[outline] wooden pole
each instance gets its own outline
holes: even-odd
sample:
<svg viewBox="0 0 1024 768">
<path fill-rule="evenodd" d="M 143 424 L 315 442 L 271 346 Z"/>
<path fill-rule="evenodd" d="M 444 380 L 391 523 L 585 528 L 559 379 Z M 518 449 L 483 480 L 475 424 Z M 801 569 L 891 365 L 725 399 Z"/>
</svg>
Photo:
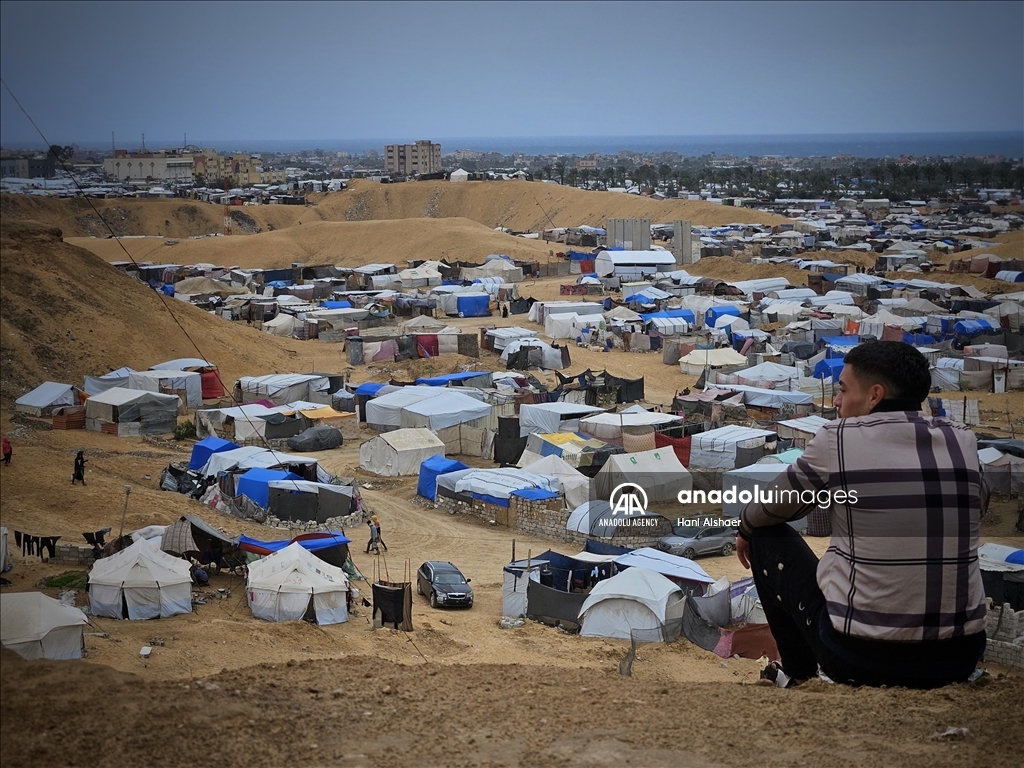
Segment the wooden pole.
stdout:
<svg viewBox="0 0 1024 768">
<path fill-rule="evenodd" d="M 126 516 L 128 505 L 129 496 L 132 489 L 131 485 L 124 485 L 125 499 L 122 517 L 120 525 L 119 538 L 123 537 L 123 533 L 126 520 Z"/>
</svg>

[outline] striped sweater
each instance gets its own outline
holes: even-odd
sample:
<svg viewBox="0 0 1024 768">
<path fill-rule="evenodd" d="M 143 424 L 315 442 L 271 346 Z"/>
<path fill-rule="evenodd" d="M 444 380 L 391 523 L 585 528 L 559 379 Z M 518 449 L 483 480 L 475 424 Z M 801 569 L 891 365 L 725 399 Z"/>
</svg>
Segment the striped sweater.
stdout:
<svg viewBox="0 0 1024 768">
<path fill-rule="evenodd" d="M 756 499 L 742 511 L 740 530 L 746 536 L 754 528 L 802 518 L 820 504 L 830 509 L 832 540 L 816 571 L 832 625 L 838 633 L 865 639 L 914 642 L 949 639 L 984 631 L 985 601 L 978 556 L 980 518 L 986 494 L 981 475 L 975 436 L 966 426 L 912 412 L 889 412 L 832 421 L 808 443 L 803 455 L 779 478 L 771 501 Z"/>
</svg>

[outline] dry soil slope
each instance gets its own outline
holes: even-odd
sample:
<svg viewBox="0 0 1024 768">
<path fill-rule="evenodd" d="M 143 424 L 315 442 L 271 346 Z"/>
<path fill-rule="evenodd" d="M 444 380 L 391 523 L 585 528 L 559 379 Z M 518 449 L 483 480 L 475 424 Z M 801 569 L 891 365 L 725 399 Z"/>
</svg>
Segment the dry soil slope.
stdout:
<svg viewBox="0 0 1024 768">
<path fill-rule="evenodd" d="M 641 217 L 663 222 L 686 218 L 704 227 L 735 222 L 774 224 L 786 221 L 782 217 L 741 208 L 725 207 L 698 201 L 659 201 L 632 195 L 583 190 L 535 182 L 414 182 L 386 185 L 360 180 L 345 192 L 311 195 L 309 206 L 249 206 L 232 208 L 233 234 L 252 234 L 320 221 L 359 221 L 422 218 L 467 218 L 491 228 L 502 226 L 521 231 L 535 231 L 552 226 L 603 225 L 608 217 Z M 97 214 L 102 214 L 117 235 L 146 235 L 176 238 L 223 232 L 224 206 L 187 200 L 112 200 L 56 199 L 18 195 L 0 196 L 0 211 L 8 219 L 29 219 L 62 229 L 67 237 L 105 237 L 110 233 Z"/>
<path fill-rule="evenodd" d="M 678 219 L 691 220 L 695 225 L 712 226 L 736 222 L 774 224 L 786 221 L 783 217 L 747 209 L 717 205 L 699 201 L 666 200 L 660 201 L 634 195 L 584 190 L 545 183 L 518 181 L 452 183 L 445 181 L 434 181 L 384 185 L 362 180 L 353 183 L 347 192 L 319 197 L 316 213 L 326 219 L 389 219 L 427 216 L 437 218 L 460 217 L 469 218 L 491 227 L 503 226 L 519 231 L 536 231 L 553 226 L 604 226 L 607 218 L 649 218 L 658 224 Z"/>
<path fill-rule="evenodd" d="M 171 318 L 172 311 L 208 359 L 218 364 L 229 385 L 239 376 L 287 369 L 299 342 L 271 337 L 241 325 L 228 323 L 183 302 L 164 300 L 148 287 L 113 268 L 88 251 L 61 241 L 60 231 L 37 224 L 4 220 L 0 242 L 0 390 L 5 408 L 20 394 L 47 379 L 80 384 L 84 375 L 97 375 L 126 364 L 140 370 L 167 359 L 198 356 L 196 350 Z"/>
<path fill-rule="evenodd" d="M 125 250 L 137 261 L 149 260 L 159 263 L 195 264 L 204 263 L 251 268 L 287 267 L 294 262 L 320 265 L 329 264 L 353 267 L 376 262 L 394 263 L 403 269 L 408 259 L 435 259 L 481 261 L 487 254 L 500 253 L 521 259 L 547 261 L 555 248 L 552 244 L 510 236 L 463 218 L 437 220 L 423 217 L 390 221 L 335 222 L 316 222 L 246 237 L 235 236 L 184 240 L 173 246 L 165 246 L 163 238 L 123 239 L 76 238 L 71 241 L 110 261 L 126 260 Z"/>
</svg>

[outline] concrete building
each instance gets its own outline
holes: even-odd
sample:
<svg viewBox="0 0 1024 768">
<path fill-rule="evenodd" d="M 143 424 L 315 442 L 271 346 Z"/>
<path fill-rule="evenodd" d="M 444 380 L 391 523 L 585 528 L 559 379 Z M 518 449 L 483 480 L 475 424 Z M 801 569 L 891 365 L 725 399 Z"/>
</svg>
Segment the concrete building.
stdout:
<svg viewBox="0 0 1024 768">
<path fill-rule="evenodd" d="M 114 157 L 104 159 L 104 170 L 107 175 L 122 181 L 148 181 L 185 184 L 198 181 L 212 187 L 220 187 L 226 178 L 231 187 L 247 187 L 256 184 L 280 184 L 286 181 L 286 171 L 265 168 L 260 155 L 221 156 L 211 148 L 187 147 L 180 150 L 165 150 L 157 152 L 132 152 L 128 150 L 115 150 Z"/>
<path fill-rule="evenodd" d="M 192 182 L 194 163 L 192 154 L 171 150 L 156 152 L 132 152 L 128 150 L 115 150 L 114 156 L 104 160 L 104 171 L 108 176 L 121 181 L 148 181 L 188 183 Z"/>
<path fill-rule="evenodd" d="M 384 169 L 386 173 L 408 176 L 423 174 L 439 173 L 442 169 L 441 156 L 441 145 L 425 140 L 418 140 L 412 145 L 386 145 L 384 156 Z"/>
<path fill-rule="evenodd" d="M 56 165 L 53 155 L 49 153 L 41 153 L 29 155 L 14 154 L 5 152 L 0 159 L 0 177 L 6 178 L 10 177 L 27 179 L 40 178 L 54 178 Z"/>
</svg>

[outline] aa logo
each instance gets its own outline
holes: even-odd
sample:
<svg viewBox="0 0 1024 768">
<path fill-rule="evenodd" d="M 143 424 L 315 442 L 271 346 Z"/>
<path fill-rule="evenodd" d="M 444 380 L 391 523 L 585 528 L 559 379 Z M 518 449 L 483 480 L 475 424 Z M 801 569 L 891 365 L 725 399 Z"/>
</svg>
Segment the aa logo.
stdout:
<svg viewBox="0 0 1024 768">
<path fill-rule="evenodd" d="M 634 483 L 623 483 L 614 488 L 609 497 L 609 502 L 612 516 L 632 517 L 646 514 L 648 499 L 647 495 L 643 488 Z"/>
</svg>

